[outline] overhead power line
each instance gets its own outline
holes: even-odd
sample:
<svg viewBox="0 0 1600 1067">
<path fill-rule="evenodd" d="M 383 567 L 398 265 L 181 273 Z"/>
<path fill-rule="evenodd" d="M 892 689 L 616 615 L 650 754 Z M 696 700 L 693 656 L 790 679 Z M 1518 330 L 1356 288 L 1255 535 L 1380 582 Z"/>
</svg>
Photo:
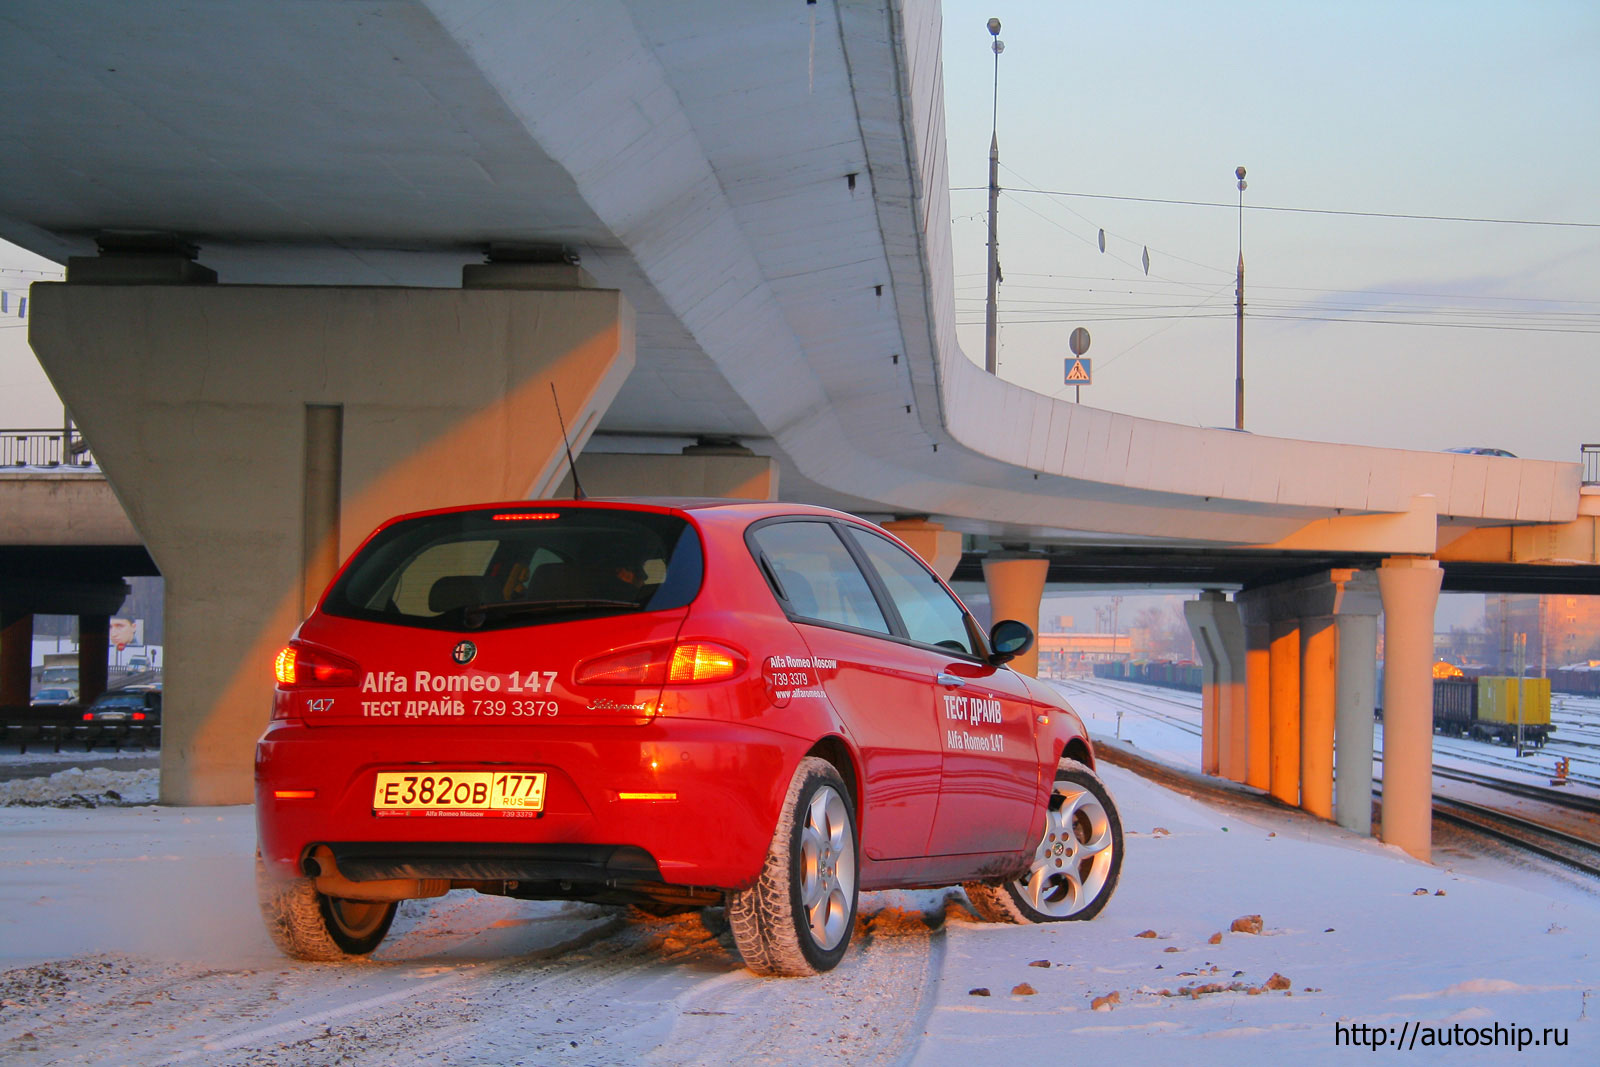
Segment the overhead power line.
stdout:
<svg viewBox="0 0 1600 1067">
<path fill-rule="evenodd" d="M 1564 220 L 1540 220 L 1458 216 L 1313 208 L 1278 205 L 1246 204 L 1243 210 L 1359 217 L 1488 224 L 1600 229 L 1600 222 L 1587 222 Z M 1019 188 L 1006 188 L 1008 194 L 1025 194 L 1058 197 L 1215 208 L 1223 208 L 1236 211 L 1239 206 L 1233 203 L 1086 193 L 1069 191 Z M 951 192 L 987 191 L 987 187 L 952 187 Z"/>
</svg>

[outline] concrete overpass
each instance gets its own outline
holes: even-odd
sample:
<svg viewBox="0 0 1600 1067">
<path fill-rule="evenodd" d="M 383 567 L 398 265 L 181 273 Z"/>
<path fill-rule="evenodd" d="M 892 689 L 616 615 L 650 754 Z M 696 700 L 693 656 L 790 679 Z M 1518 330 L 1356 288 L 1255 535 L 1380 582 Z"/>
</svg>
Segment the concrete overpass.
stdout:
<svg viewBox="0 0 1600 1067">
<path fill-rule="evenodd" d="M 574 430 L 589 491 L 670 485 L 828 503 L 890 521 L 949 574 L 962 543 L 982 554 L 997 613 L 1029 618 L 1049 569 L 1092 558 L 1193 560 L 1193 585 L 1253 589 L 1237 601 L 1212 594 L 1195 623 L 1217 665 L 1208 718 L 1208 765 L 1328 815 L 1333 740 L 1326 700 L 1359 706 L 1361 677 L 1335 684 L 1335 663 L 1371 662 L 1370 627 L 1344 635 L 1345 655 L 1323 661 L 1325 618 L 1376 613 L 1380 578 L 1389 636 L 1387 723 L 1390 807 L 1426 791 L 1425 661 L 1442 559 L 1532 571 L 1548 562 L 1595 581 L 1594 499 L 1581 497 L 1577 465 L 1339 446 L 1173 426 L 1044 398 L 986 375 L 955 346 L 938 4 L 932 0 L 666 4 L 612 0 L 562 7 L 493 0 L 245 1 L 224 5 L 63 0 L 0 10 L 0 236 L 68 264 L 67 282 L 33 287 L 31 341 L 168 581 L 168 706 L 193 709 L 167 728 L 162 795 L 171 802 L 232 802 L 248 796 L 250 743 L 266 715 L 270 657 L 337 562 L 377 520 L 403 508 L 556 492 L 562 475 L 550 387 Z M 1426 811 L 1412 804 L 1409 826 L 1386 818 L 1385 835 L 1425 854 Z"/>
</svg>

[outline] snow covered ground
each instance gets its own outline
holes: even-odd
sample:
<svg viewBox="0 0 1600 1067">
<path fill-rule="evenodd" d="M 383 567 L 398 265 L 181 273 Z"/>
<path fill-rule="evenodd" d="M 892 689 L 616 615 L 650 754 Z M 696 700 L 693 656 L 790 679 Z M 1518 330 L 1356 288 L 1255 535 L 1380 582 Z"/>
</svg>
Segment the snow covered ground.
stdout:
<svg viewBox="0 0 1600 1067">
<path fill-rule="evenodd" d="M 1600 1063 L 1600 894 L 1574 881 L 1444 851 L 1434 866 L 1309 818 L 1232 802 L 1199 802 L 1105 765 L 1126 829 L 1126 862 L 1117 896 L 1098 920 L 1024 929 L 979 923 L 958 890 L 863 895 L 855 944 L 837 971 L 809 980 L 756 979 L 742 969 L 717 911 L 664 921 L 600 906 L 519 902 L 464 893 L 404 905 L 389 939 L 370 961 L 350 966 L 295 964 L 277 955 L 259 925 L 252 886 L 253 823 L 250 808 L 173 809 L 148 806 L 154 771 L 101 771 L 32 788 L 29 799 L 77 794 L 100 807 L 0 807 L 0 1063 L 21 1064 L 796 1064 L 1042 1062 L 1251 1064 L 1360 1062 L 1379 1033 L 1417 1063 L 1510 1063 L 1507 1041 L 1532 1040 L 1517 1063 Z M 1259 914 L 1260 934 L 1231 931 L 1233 920 Z"/>
</svg>

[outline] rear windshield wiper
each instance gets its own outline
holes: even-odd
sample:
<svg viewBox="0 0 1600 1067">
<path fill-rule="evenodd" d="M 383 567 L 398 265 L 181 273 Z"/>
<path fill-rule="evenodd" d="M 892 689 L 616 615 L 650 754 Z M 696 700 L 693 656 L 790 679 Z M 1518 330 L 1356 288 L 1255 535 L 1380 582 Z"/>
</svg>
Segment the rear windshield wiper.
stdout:
<svg viewBox="0 0 1600 1067">
<path fill-rule="evenodd" d="M 487 621 L 500 620 L 521 615 L 540 615 L 599 609 L 622 609 L 632 611 L 642 610 L 643 606 L 635 601 L 604 598 L 571 598 L 556 600 L 497 602 L 465 609 L 463 613 L 463 624 L 468 628 L 474 629 L 482 627 Z"/>
</svg>

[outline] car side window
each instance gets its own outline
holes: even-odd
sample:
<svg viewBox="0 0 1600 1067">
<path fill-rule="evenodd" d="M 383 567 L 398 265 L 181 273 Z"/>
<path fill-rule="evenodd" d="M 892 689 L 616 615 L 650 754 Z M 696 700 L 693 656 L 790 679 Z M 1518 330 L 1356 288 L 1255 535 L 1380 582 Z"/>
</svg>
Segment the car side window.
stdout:
<svg viewBox="0 0 1600 1067">
<path fill-rule="evenodd" d="M 866 556 L 882 581 L 901 618 L 910 639 L 921 644 L 943 647 L 970 655 L 982 655 L 974 645 L 964 609 L 923 564 L 899 546 L 884 538 L 850 526 L 848 533 Z"/>
<path fill-rule="evenodd" d="M 820 521 L 795 521 L 770 524 L 754 530 L 750 536 L 766 561 L 770 579 L 780 587 L 777 591 L 795 615 L 837 625 L 888 634 L 892 631 L 856 562 L 829 523 Z"/>
</svg>

